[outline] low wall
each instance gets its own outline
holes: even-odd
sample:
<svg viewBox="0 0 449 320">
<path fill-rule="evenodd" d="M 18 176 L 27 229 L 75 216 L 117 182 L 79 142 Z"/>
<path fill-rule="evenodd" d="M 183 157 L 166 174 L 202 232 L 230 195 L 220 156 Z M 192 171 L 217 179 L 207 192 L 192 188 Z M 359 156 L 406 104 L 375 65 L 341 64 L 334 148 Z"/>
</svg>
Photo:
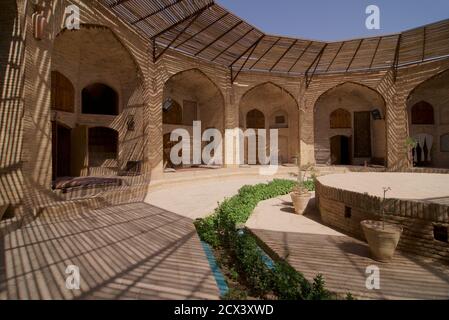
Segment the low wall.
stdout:
<svg viewBox="0 0 449 320">
<path fill-rule="evenodd" d="M 385 221 L 402 225 L 404 229 L 397 249 L 426 257 L 449 262 L 449 243 L 436 240 L 434 236 L 434 226 L 449 227 L 449 206 L 441 204 L 420 202 L 408 200 L 388 199 L 385 203 Z M 360 223 L 364 220 L 380 220 L 381 198 L 360 193 L 343 190 L 324 185 L 316 180 L 316 202 L 320 212 L 322 220 L 325 224 L 335 228 L 342 232 L 363 240 L 365 239 Z"/>
</svg>

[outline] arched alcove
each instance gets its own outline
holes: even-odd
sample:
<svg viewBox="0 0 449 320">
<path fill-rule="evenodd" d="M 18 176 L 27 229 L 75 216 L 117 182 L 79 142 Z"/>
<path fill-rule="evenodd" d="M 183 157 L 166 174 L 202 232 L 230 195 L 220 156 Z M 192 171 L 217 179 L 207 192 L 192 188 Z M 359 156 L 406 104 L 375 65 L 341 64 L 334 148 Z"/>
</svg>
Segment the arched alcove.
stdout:
<svg viewBox="0 0 449 320">
<path fill-rule="evenodd" d="M 57 71 L 51 71 L 51 108 L 54 110 L 67 112 L 74 113 L 75 93 L 74 87 L 71 81 L 65 76 L 61 73 Z"/>
<path fill-rule="evenodd" d="M 182 125 L 183 123 L 183 110 L 181 106 L 175 101 L 171 99 L 164 102 L 167 104 L 171 104 L 166 108 L 168 109 L 163 109 L 163 124 L 178 125 Z"/>
<path fill-rule="evenodd" d="M 271 82 L 266 82 L 257 85 L 248 90 L 242 97 L 239 104 L 240 116 L 244 118 L 240 120 L 241 126 L 245 128 L 267 129 L 274 129 L 278 130 L 278 159 L 280 163 L 290 163 L 294 162 L 299 150 L 299 116 L 298 105 L 292 94 L 278 85 Z M 245 161 L 247 161 L 248 153 L 247 141 L 245 141 Z M 269 143 L 269 133 L 267 130 L 267 143 Z"/>
<path fill-rule="evenodd" d="M 82 89 L 82 113 L 85 114 L 113 115 L 119 115 L 118 104 L 118 95 L 116 91 L 108 85 L 101 83 L 94 83 Z"/>
<path fill-rule="evenodd" d="M 223 135 L 224 131 L 224 117 L 225 111 L 224 102 L 224 98 L 218 86 L 204 73 L 198 69 L 190 69 L 175 74 L 168 79 L 164 85 L 162 110 L 163 132 L 164 167 L 170 166 L 170 162 L 168 158 L 169 150 L 172 145 L 168 138 L 170 133 L 175 129 L 182 128 L 188 131 L 192 137 L 193 131 L 193 121 L 200 121 L 202 132 L 209 128 L 218 129 Z"/>
<path fill-rule="evenodd" d="M 254 109 L 249 111 L 246 115 L 246 128 L 255 129 L 265 129 L 265 115 L 261 111 L 257 109 Z"/>
<path fill-rule="evenodd" d="M 386 161 L 386 130 L 384 117 L 385 113 L 385 102 L 382 96 L 376 91 L 366 86 L 351 82 L 346 82 L 330 89 L 324 93 L 317 99 L 314 109 L 314 130 L 315 158 L 317 164 L 341 164 L 362 165 L 366 163 L 385 165 Z M 371 116 L 375 112 L 380 112 L 381 118 Z M 350 152 L 349 160 L 347 156 L 347 152 Z"/>
<path fill-rule="evenodd" d="M 350 112 L 344 109 L 340 108 L 335 110 L 330 114 L 330 128 L 333 129 L 338 129 L 351 128 L 351 116 Z"/>
<path fill-rule="evenodd" d="M 128 46 L 110 29 L 104 26 L 81 24 L 80 29 L 75 32 L 63 30 L 55 38 L 52 53 L 52 70 L 57 71 L 71 81 L 74 88 L 74 113 L 58 114 L 58 118 L 62 119 L 72 127 L 72 147 L 71 152 L 72 172 L 73 176 L 126 174 L 130 165 L 136 163 L 140 166 L 145 156 L 144 146 L 145 142 L 143 131 L 148 119 L 144 114 L 145 102 L 145 88 L 141 77 L 142 73 Z M 98 161 L 89 155 L 89 127 L 109 127 L 117 132 L 120 140 L 113 161 Z M 91 170 L 92 165 L 95 169 Z"/>
<path fill-rule="evenodd" d="M 411 124 L 414 125 L 431 125 L 435 124 L 434 115 L 434 110 L 433 106 L 429 103 L 425 101 L 420 101 L 412 106 L 411 109 Z"/>
<path fill-rule="evenodd" d="M 413 161 L 415 166 L 422 167 L 449 168 L 449 153 L 445 150 L 445 146 L 443 137 L 449 132 L 449 69 L 421 83 L 412 90 L 407 100 L 408 123 L 409 137 L 413 138 L 417 143 L 417 147 L 413 152 Z"/>
</svg>

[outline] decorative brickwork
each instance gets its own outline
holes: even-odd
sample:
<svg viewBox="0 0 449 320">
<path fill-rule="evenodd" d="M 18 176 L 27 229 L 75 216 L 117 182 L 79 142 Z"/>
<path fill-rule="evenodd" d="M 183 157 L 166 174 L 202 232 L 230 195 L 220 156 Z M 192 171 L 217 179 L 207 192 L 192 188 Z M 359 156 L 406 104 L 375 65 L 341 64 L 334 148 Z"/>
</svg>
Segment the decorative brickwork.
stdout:
<svg viewBox="0 0 449 320">
<path fill-rule="evenodd" d="M 398 224 L 404 227 L 404 231 L 401 237 L 398 247 L 401 250 L 423 256 L 449 262 L 449 243 L 434 240 L 434 226 L 440 226 L 449 227 L 449 206 L 435 203 L 428 203 L 408 200 L 388 199 L 385 205 L 386 210 L 385 221 Z M 317 203 L 323 222 L 328 225 L 357 238 L 365 240 L 360 222 L 364 220 L 381 220 L 380 212 L 381 204 L 381 199 L 377 197 L 327 186 L 316 180 L 316 193 Z M 351 216 L 345 215 L 350 207 Z"/>
<path fill-rule="evenodd" d="M 105 6 L 104 1 L 70 0 L 43 1 L 43 13 L 48 23 L 40 41 L 33 36 L 32 16 L 35 9 L 29 0 L 3 0 L 0 15 L 0 87 L 0 206 L 9 205 L 18 218 L 32 217 L 37 209 L 67 200 L 51 190 L 52 171 L 52 145 L 51 72 L 58 71 L 70 80 L 75 90 L 75 113 L 58 112 L 59 120 L 71 128 L 82 131 L 83 127 L 104 126 L 119 131 L 118 163 L 113 170 L 101 166 L 91 172 L 114 173 L 126 167 L 128 161 L 142 160 L 142 175 L 129 181 L 132 186 L 147 185 L 148 181 L 161 179 L 163 170 L 163 140 L 162 107 L 165 84 L 173 76 L 187 70 L 198 69 L 219 89 L 224 101 L 223 122 L 225 129 L 239 127 L 243 120 L 241 109 L 250 90 L 269 82 L 289 95 L 288 106 L 272 106 L 272 113 L 266 112 L 267 122 L 279 110 L 285 112 L 290 126 L 283 137 L 288 137 L 285 158 L 291 160 L 299 149 L 302 164 L 316 162 L 315 148 L 318 138 L 315 133 L 316 121 L 329 124 L 329 119 L 314 119 L 318 99 L 327 91 L 347 82 L 360 84 L 378 92 L 385 102 L 385 150 L 381 150 L 389 170 L 407 170 L 407 152 L 405 143 L 408 132 L 407 99 L 414 88 L 426 80 L 449 69 L 449 59 L 443 59 L 402 66 L 395 72 L 388 69 L 360 71 L 350 69 L 346 72 L 331 69 L 331 73 L 317 72 L 310 83 L 303 74 L 273 72 L 248 71 L 244 67 L 233 83 L 229 65 L 216 63 L 225 59 L 210 62 L 203 58 L 188 56 L 169 48 L 155 63 L 152 56 L 152 41 Z M 95 82 L 102 82 L 114 88 L 119 94 L 119 116 L 90 115 L 81 113 L 81 89 Z M 65 8 L 72 3 L 80 7 L 81 30 L 64 30 Z M 85 161 L 85 154 L 73 154 L 77 166 L 71 168 L 83 175 L 90 174 Z M 331 59 L 338 46 L 329 44 L 326 61 Z M 134 130 L 129 132 L 126 128 L 129 116 L 134 116 Z M 292 56 L 298 46 L 284 57 L 294 63 L 299 56 Z M 136 188 L 133 193 L 144 196 L 144 188 Z M 77 139 L 82 142 L 85 137 L 77 131 Z M 307 68 L 305 61 L 299 61 L 298 67 Z M 314 56 L 307 52 L 306 58 L 313 60 Z M 319 50 L 317 41 L 311 47 Z M 279 41 L 289 46 L 291 41 Z M 284 66 L 285 61 L 281 61 L 277 67 Z M 259 65 L 266 65 L 262 58 Z M 234 67 L 234 78 L 237 67 L 237 63 Z M 258 54 L 265 50 L 257 49 Z"/>
</svg>

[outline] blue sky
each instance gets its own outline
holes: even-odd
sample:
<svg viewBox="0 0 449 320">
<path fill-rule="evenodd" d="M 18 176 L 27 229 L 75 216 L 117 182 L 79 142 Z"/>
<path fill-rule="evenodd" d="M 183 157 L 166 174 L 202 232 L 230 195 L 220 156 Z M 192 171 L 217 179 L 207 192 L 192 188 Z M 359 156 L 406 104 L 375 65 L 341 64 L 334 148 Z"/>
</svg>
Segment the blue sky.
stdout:
<svg viewBox="0 0 449 320">
<path fill-rule="evenodd" d="M 216 0 L 216 2 L 260 29 L 266 33 L 329 41 L 350 39 L 356 37 L 395 33 L 437 21 L 449 18 L 449 0 Z M 365 11 L 366 7 L 371 4 L 380 7 L 381 30 L 369 30 L 364 26 L 367 15 Z"/>
</svg>

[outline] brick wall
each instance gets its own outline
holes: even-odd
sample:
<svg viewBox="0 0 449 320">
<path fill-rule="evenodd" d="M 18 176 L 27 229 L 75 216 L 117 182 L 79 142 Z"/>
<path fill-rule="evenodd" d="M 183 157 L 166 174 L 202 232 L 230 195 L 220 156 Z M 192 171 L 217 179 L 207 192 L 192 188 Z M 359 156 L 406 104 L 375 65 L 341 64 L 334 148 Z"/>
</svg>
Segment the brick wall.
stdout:
<svg viewBox="0 0 449 320">
<path fill-rule="evenodd" d="M 142 157 L 147 179 L 156 179 L 162 175 L 162 104 L 165 84 L 172 76 L 186 70 L 196 68 L 205 74 L 221 92 L 224 100 L 224 128 L 239 127 L 242 102 L 249 90 L 262 84 L 270 82 L 286 91 L 295 101 L 300 112 L 293 116 L 299 123 L 298 134 L 290 133 L 299 142 L 302 163 L 315 163 L 314 115 L 316 102 L 321 95 L 333 87 L 346 82 L 353 82 L 364 85 L 380 93 L 386 102 L 387 161 L 390 170 L 402 170 L 407 166 L 404 142 L 408 133 L 406 101 L 411 91 L 422 82 L 449 68 L 449 60 L 430 62 L 398 69 L 396 82 L 391 71 L 355 72 L 340 74 L 316 75 L 307 89 L 303 77 L 263 72 L 241 72 L 233 85 L 230 80 L 231 76 L 229 68 L 199 59 L 192 58 L 170 50 L 156 62 L 151 61 L 151 42 L 119 19 L 97 1 L 84 1 L 66 0 L 44 1 L 44 13 L 48 20 L 48 26 L 43 40 L 37 41 L 32 34 L 31 17 L 33 10 L 30 1 L 18 0 L 7 0 L 2 2 L 3 9 L 0 13 L 0 51 L 1 71 L 0 78 L 2 89 L 0 116 L 1 125 L 0 130 L 0 204 L 12 204 L 31 213 L 33 208 L 62 200 L 50 190 L 51 178 L 51 142 L 50 75 L 52 70 L 68 68 L 72 82 L 78 86 L 77 90 L 89 80 L 98 77 L 104 81 L 121 82 L 113 84 L 122 95 L 121 109 L 139 112 L 136 136 L 126 137 L 122 130 L 121 141 L 141 140 L 135 149 L 134 142 L 129 142 L 130 148 L 123 148 L 120 156 L 126 158 Z M 76 65 L 70 66 L 60 65 L 68 56 L 61 57 L 57 39 L 63 28 L 65 6 L 76 3 L 81 8 L 81 24 L 101 26 L 113 35 L 120 46 L 120 60 L 126 50 L 126 61 L 132 61 L 133 67 L 125 61 L 119 74 L 93 70 L 76 71 Z M 99 123 L 120 128 L 124 123 L 126 112 L 121 116 L 110 120 L 91 117 L 80 119 L 95 125 Z M 80 64 L 86 62 L 83 49 L 72 52 Z M 102 46 L 102 52 L 109 49 Z M 79 96 L 76 102 L 79 108 Z"/>
<path fill-rule="evenodd" d="M 449 262 L 449 243 L 438 241 L 434 239 L 433 231 L 435 226 L 449 227 L 449 207 L 435 203 L 426 203 L 406 200 L 388 199 L 385 205 L 386 210 L 385 221 L 401 225 L 404 229 L 398 246 L 400 250 L 413 253 L 421 256 Z M 357 238 L 365 240 L 360 222 L 364 220 L 381 220 L 380 210 L 381 206 L 381 199 L 377 197 L 330 187 L 322 184 L 317 180 L 316 188 L 317 203 L 323 222 L 328 225 Z"/>
</svg>

